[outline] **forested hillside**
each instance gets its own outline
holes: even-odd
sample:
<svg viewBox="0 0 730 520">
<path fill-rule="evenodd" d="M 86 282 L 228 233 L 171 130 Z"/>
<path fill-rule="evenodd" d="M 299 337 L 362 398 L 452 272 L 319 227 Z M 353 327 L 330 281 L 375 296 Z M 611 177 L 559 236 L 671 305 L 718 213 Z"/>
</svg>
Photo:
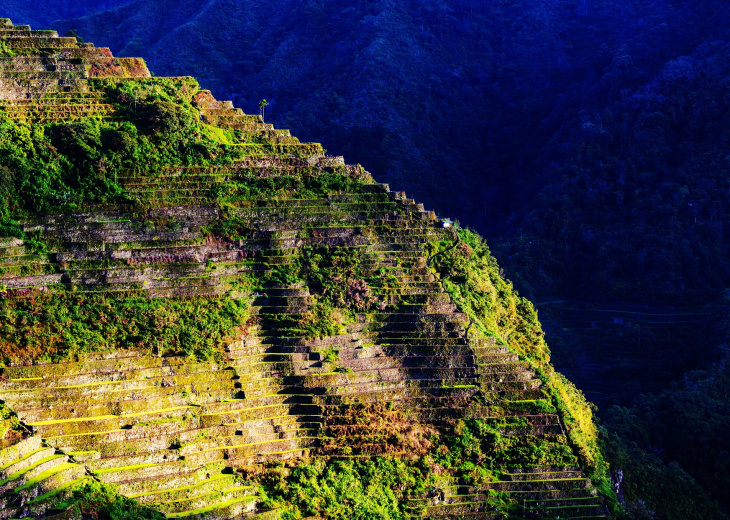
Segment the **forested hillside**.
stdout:
<svg viewBox="0 0 730 520">
<path fill-rule="evenodd" d="M 60 0 L 36 3 L 32 3 L 21 0 L 4 0 L 2 6 L 4 15 L 32 23 L 37 27 L 51 27 L 54 21 L 64 18 L 69 18 L 83 16 L 95 12 L 118 7 L 132 0 Z"/>
<path fill-rule="evenodd" d="M 599 382 L 587 394 L 598 403 L 610 429 L 616 460 L 625 465 L 627 452 L 640 464 L 626 470 L 666 477 L 665 485 L 627 491 L 627 499 L 642 497 L 658 517 L 685 518 L 688 510 L 668 504 L 669 495 L 692 507 L 702 485 L 713 499 L 730 506 L 724 494 L 714 486 L 728 457 L 714 441 L 701 444 L 718 465 L 697 464 L 697 453 L 684 450 L 703 427 L 717 388 L 724 388 L 725 305 L 718 303 L 730 280 L 728 125 L 730 36 L 730 5 L 716 0 L 544 0 L 517 2 L 457 0 L 307 1 L 275 0 L 264 2 L 138 0 L 74 3 L 49 2 L 48 10 L 22 17 L 42 29 L 54 16 L 68 18 L 53 27 L 77 33 L 124 56 L 143 55 L 157 75 L 193 74 L 216 94 L 255 114 L 260 99 L 269 100 L 265 118 L 307 140 L 321 141 L 328 151 L 364 165 L 376 178 L 410 194 L 444 216 L 454 217 L 484 233 L 505 271 L 522 293 L 539 301 L 571 299 L 577 304 L 540 307 L 557 364 L 580 383 Z M 717 439 L 722 427 L 704 437 Z M 642 425 L 621 430 L 623 423 Z"/>
</svg>

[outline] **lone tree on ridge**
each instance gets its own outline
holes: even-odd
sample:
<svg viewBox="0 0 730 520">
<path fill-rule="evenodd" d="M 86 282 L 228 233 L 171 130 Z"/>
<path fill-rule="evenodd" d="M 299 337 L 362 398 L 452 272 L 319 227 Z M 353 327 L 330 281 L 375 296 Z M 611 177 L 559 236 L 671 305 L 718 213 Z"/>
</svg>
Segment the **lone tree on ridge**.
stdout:
<svg viewBox="0 0 730 520">
<path fill-rule="evenodd" d="M 264 119 L 265 109 L 265 107 L 269 105 L 268 101 L 266 99 L 262 99 L 258 104 L 258 105 L 260 109 L 260 114 L 262 118 L 263 119 Z"/>
</svg>

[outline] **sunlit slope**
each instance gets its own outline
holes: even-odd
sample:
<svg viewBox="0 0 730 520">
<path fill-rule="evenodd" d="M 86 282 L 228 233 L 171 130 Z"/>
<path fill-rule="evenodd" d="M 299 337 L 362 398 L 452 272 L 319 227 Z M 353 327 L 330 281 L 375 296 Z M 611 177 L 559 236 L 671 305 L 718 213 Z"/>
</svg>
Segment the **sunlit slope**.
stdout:
<svg viewBox="0 0 730 520">
<path fill-rule="evenodd" d="M 390 489 L 396 505 L 391 516 L 498 518 L 527 512 L 570 518 L 602 518 L 609 515 L 586 471 L 605 487 L 606 482 L 590 410 L 577 391 L 553 371 L 532 304 L 516 296 L 479 236 L 447 227 L 423 206 L 373 181 L 367 172 L 294 137 L 200 90 L 193 78 L 152 78 L 141 59 L 116 59 L 106 50 L 46 31 L 36 32 L 5 20 L 0 39 L 0 263 L 0 346 L 4 363 L 0 391 L 9 428 L 0 461 L 3 518 L 59 515 L 67 519 L 78 513 L 79 490 L 95 479 L 171 518 L 299 515 L 311 509 L 332 516 L 323 506 L 302 503 L 271 483 L 299 468 L 355 460 L 398 460 L 421 475 L 415 485 Z"/>
</svg>

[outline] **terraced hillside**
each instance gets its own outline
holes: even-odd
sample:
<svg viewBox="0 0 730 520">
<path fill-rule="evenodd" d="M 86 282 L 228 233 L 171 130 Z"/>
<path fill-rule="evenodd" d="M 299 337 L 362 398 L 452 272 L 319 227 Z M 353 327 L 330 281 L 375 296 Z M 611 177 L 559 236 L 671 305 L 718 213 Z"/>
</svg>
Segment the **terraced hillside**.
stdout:
<svg viewBox="0 0 730 520">
<path fill-rule="evenodd" d="M 287 481 L 298 469 L 340 461 L 399 460 L 422 473 L 416 486 L 394 489 L 399 517 L 484 518 L 606 518 L 609 512 L 585 471 L 607 484 L 588 407 L 570 385 L 553 372 L 535 313 L 501 276 L 484 243 L 471 232 L 444 227 L 434 213 L 371 179 L 367 172 L 294 137 L 203 92 L 192 78 L 152 78 L 141 59 L 117 59 L 107 50 L 3 20 L 0 26 L 0 193 L 5 194 L 0 217 L 1 394 L 8 426 L 0 456 L 0 518 L 42 517 L 75 518 L 81 515 L 78 498 L 92 481 L 116 485 L 119 492 L 172 518 L 296 517 L 303 514 L 335 515 L 287 495 Z"/>
</svg>

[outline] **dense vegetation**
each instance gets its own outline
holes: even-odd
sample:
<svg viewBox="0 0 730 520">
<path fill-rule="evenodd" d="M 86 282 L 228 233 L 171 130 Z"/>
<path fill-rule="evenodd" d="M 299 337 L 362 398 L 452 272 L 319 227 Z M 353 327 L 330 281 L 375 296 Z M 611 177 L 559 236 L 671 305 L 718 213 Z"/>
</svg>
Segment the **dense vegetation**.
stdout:
<svg viewBox="0 0 730 520">
<path fill-rule="evenodd" d="M 254 475 L 263 485 L 268 497 L 263 506 L 286 509 L 283 518 L 294 520 L 314 516 L 346 519 L 375 518 L 392 520 L 408 518 L 422 511 L 427 503 L 422 497 L 439 497 L 444 489 L 456 482 L 466 486 L 482 486 L 505 478 L 499 469 L 518 460 L 529 467 L 534 464 L 559 466 L 577 463 L 569 447 L 560 439 L 539 441 L 533 436 L 504 436 L 499 432 L 526 426 L 525 418 L 513 418 L 497 422 L 475 419 L 458 422 L 441 437 L 433 432 L 429 443 L 430 449 L 420 456 L 414 451 L 407 457 L 394 458 L 381 456 L 368 459 L 319 459 L 291 468 L 284 465 L 276 465 Z M 504 518 L 522 511 L 522 504 L 518 504 L 506 494 L 490 489 L 488 507 L 501 510 Z M 450 479 L 448 471 L 453 471 L 454 477 Z"/>
<path fill-rule="evenodd" d="M 457 304 L 470 318 L 475 326 L 484 334 L 497 334 L 498 340 L 514 347 L 524 360 L 529 360 L 542 379 L 556 406 L 560 408 L 567 425 L 569 437 L 581 458 L 581 462 L 591 470 L 593 480 L 600 486 L 609 486 L 607 468 L 597 445 L 598 434 L 594 421 L 591 407 L 579 390 L 560 374 L 553 371 L 549 363 L 550 355 L 537 315 L 529 301 L 519 296 L 501 275 L 497 264 L 485 242 L 476 234 L 467 230 L 460 230 L 454 234 L 455 244 L 435 253 L 432 259 L 446 289 Z"/>
<path fill-rule="evenodd" d="M 33 125 L 11 121 L 5 114 L 0 113 L 0 156 L 3 166 L 0 170 L 0 215 L 61 211 L 72 212 L 81 205 L 122 203 L 125 199 L 116 178 L 122 171 L 136 167 L 149 167 L 166 164 L 182 164 L 216 158 L 211 150 L 218 144 L 195 135 L 194 116 L 190 105 L 181 107 L 171 101 L 179 94 L 196 89 L 197 85 L 191 81 L 184 83 L 171 81 L 147 86 L 129 83 L 115 86 L 110 95 L 122 112 L 131 112 L 130 120 L 122 122 L 101 122 L 96 119 L 86 119 L 80 122 L 56 125 Z M 175 146 L 167 146 L 174 141 Z"/>
<path fill-rule="evenodd" d="M 682 379 L 661 390 L 640 396 L 631 407 L 614 406 L 606 410 L 604 422 L 610 431 L 604 441 L 604 452 L 616 467 L 624 468 L 624 491 L 629 502 L 636 510 L 636 518 L 645 518 L 651 509 L 667 518 L 727 518 L 728 499 L 723 487 L 724 475 L 730 467 L 730 458 L 727 447 L 729 441 L 727 389 L 730 384 L 730 367 L 727 346 L 730 339 L 730 323 L 728 319 L 728 294 L 723 297 L 722 314 L 717 341 L 720 345 L 719 359 L 706 369 L 688 372 Z M 715 504 L 713 498 L 719 502 L 719 509 Z"/>
<path fill-rule="evenodd" d="M 283 467 L 271 468 L 262 478 L 268 493 L 267 507 L 287 507 L 283 518 L 292 520 L 315 516 L 346 519 L 367 518 L 378 518 L 394 520 L 406 518 L 404 507 L 408 495 L 422 493 L 429 471 L 422 460 L 415 464 L 409 460 L 377 458 L 373 460 L 341 460 L 328 462 L 323 459 L 290 469 Z"/>
<path fill-rule="evenodd" d="M 681 297 L 707 301 L 728 276 L 722 234 L 727 192 L 722 186 L 725 100 L 722 91 L 727 72 L 727 5 L 714 1 L 608 2 L 536 2 L 526 6 L 496 2 L 478 3 L 467 0 L 353 2 L 346 7 L 324 0 L 293 4 L 280 0 L 275 8 L 210 1 L 203 6 L 183 3 L 175 13 L 166 13 L 162 2 L 138 0 L 117 9 L 61 24 L 126 55 L 145 54 L 153 71 L 162 74 L 192 73 L 217 93 L 253 113 L 262 96 L 269 100 L 268 117 L 305 139 L 323 142 L 327 148 L 363 165 L 379 179 L 407 190 L 418 200 L 475 227 L 489 237 L 503 235 L 502 262 L 519 285 L 537 295 L 568 294 L 626 299 L 640 292 L 644 301 Z M 228 31 L 217 30 L 220 19 L 229 21 Z"/>
<path fill-rule="evenodd" d="M 23 238 L 17 225 L 7 215 L 31 215 L 35 213 L 72 212 L 81 207 L 106 206 L 122 206 L 139 210 L 145 209 L 136 199 L 124 194 L 118 177 L 142 171 L 163 174 L 166 168 L 178 166 L 230 166 L 235 160 L 255 152 L 269 152 L 272 144 L 251 142 L 236 146 L 236 133 L 200 124 L 197 110 L 190 103 L 193 93 L 198 91 L 198 84 L 190 78 L 165 80 L 117 82 L 97 81 L 95 87 L 106 89 L 108 101 L 114 104 L 119 121 L 103 121 L 92 118 L 61 124 L 31 125 L 25 122 L 16 123 L 0 110 L 0 219 L 0 225 L 5 235 Z M 305 170 L 294 174 L 261 178 L 244 169 L 237 173 L 236 184 L 216 187 L 214 201 L 222 204 L 264 196 L 285 197 L 295 192 L 300 196 L 315 196 L 344 189 L 372 181 L 364 170 L 357 175 L 342 175 L 336 171 L 331 175 L 313 176 Z"/>
<path fill-rule="evenodd" d="M 117 7 L 123 4 L 123 1 L 115 0 L 58 0 L 47 4 L 43 4 L 43 9 L 38 9 L 30 6 L 22 0 L 8 0 L 2 5 L 7 17 L 18 19 L 17 23 L 23 23 L 47 24 L 60 19 L 81 16 L 111 8 Z"/>
<path fill-rule="evenodd" d="M 78 359 L 89 353 L 132 348 L 158 355 L 180 353 L 202 360 L 215 359 L 221 355 L 222 340 L 244 326 L 248 316 L 246 301 L 227 298 L 214 299 L 176 300 L 150 299 L 144 296 L 116 297 L 75 292 L 61 293 L 44 292 L 22 299 L 7 299 L 0 302 L 0 361 L 5 362 L 56 361 L 67 359 Z"/>
<path fill-rule="evenodd" d="M 47 12 L 11 3 L 9 16 L 43 25 L 53 16 L 72 17 L 105 7 L 116 9 L 63 23 L 64 30 L 77 29 L 86 39 L 128 55 L 144 55 L 157 74 L 193 73 L 217 94 L 253 113 L 262 96 L 270 100 L 267 117 L 307 139 L 321 141 L 333 153 L 341 153 L 430 206 L 484 232 L 508 275 L 529 298 L 555 297 L 648 303 L 666 307 L 682 303 L 714 303 L 728 284 L 727 199 L 727 67 L 730 6 L 717 0 L 591 1 L 564 0 L 517 3 L 448 0 L 335 3 L 327 0 L 234 4 L 218 0 L 202 3 L 181 2 L 172 13 L 162 1 L 55 3 Z M 663 473 L 681 476 L 686 469 L 705 487 L 717 473 L 706 457 L 687 457 L 682 446 L 693 445 L 691 432 L 705 426 L 702 414 L 689 413 L 676 437 L 665 436 L 665 424 L 654 415 L 659 400 L 682 403 L 672 413 L 695 408 L 683 398 L 692 390 L 698 409 L 713 409 L 710 387 L 725 388 L 721 370 L 711 369 L 698 380 L 692 373 L 674 390 L 654 391 L 688 369 L 707 369 L 726 340 L 712 326 L 686 333 L 652 338 L 630 329 L 616 341 L 630 351 L 665 357 L 660 375 L 652 374 L 652 395 L 632 370 L 614 392 L 653 440 L 643 443 L 638 429 L 608 435 L 630 452 L 635 441 L 645 449 L 633 474 L 653 468 L 650 481 Z M 596 339 L 566 326 L 557 316 L 554 326 L 546 327 L 556 359 L 567 359 L 574 348 Z M 114 186 L 104 179 L 85 179 L 78 170 L 63 183 L 81 188 L 89 197 L 114 196 Z M 683 496 L 693 503 L 689 486 L 677 485 L 647 501 L 647 508 L 678 519 L 682 510 L 661 509 L 668 496 Z M 610 396 L 600 402 L 608 427 L 619 428 L 617 416 Z M 489 297 L 454 294 L 475 313 L 489 301 Z M 48 163 L 47 179 L 59 179 L 44 147 L 39 144 L 37 158 Z M 618 373 L 622 367 L 612 359 L 590 359 Z M 47 199 L 53 204 L 65 203 L 62 192 Z M 617 454 L 614 467 L 630 464 Z M 720 453 L 718 446 L 706 442 L 702 447 Z M 729 507 L 722 492 L 711 495 Z M 620 361 L 631 365 L 631 354 Z M 230 29 L 220 31 L 222 19 Z"/>
<path fill-rule="evenodd" d="M 13 296 L 1 300 L 0 354 L 2 363 L 21 364 L 85 359 L 88 354 L 127 349 L 158 356 L 181 355 L 212 362 L 220 358 L 223 339 L 241 332 L 249 323 L 247 297 L 149 299 L 145 293 L 149 280 L 116 294 L 88 291 L 72 282 L 76 269 L 90 266 L 45 258 L 54 251 L 54 235 L 24 231 L 28 223 L 43 216 L 97 208 L 127 209 L 133 218 L 115 222 L 131 227 L 173 232 L 180 225 L 163 218 L 143 223 L 145 204 L 171 204 L 168 199 L 141 202 L 123 192 L 116 176 L 130 172 L 153 176 L 172 166 L 227 166 L 241 156 L 231 135 L 200 124 L 195 108 L 187 101 L 197 87 L 192 81 L 174 79 L 157 82 L 99 82 L 122 118 L 104 122 L 95 119 L 61 124 L 39 122 L 31 125 L 4 119 L 4 155 L 8 179 L 3 198 L 2 234 L 25 241 L 21 255 L 41 262 L 6 267 L 19 275 L 49 274 L 48 269 L 65 273 L 58 286 L 36 290 L 13 289 Z M 424 505 L 409 504 L 410 497 L 435 490 L 434 478 L 442 473 L 479 487 L 501 477 L 502 468 L 586 465 L 603 491 L 611 495 L 595 441 L 590 411 L 578 392 L 550 371 L 548 355 L 533 308 L 499 274 L 497 265 L 479 236 L 464 231 L 458 240 L 473 244 L 450 256 L 454 248 L 438 249 L 446 243 L 431 245 L 445 280 L 453 290 L 470 278 L 476 281 L 456 303 L 464 310 L 475 312 L 480 336 L 499 334 L 501 341 L 513 343 L 556 390 L 538 400 L 512 403 L 502 409 L 499 395 L 489 410 L 499 417 L 454 422 L 439 429 L 418 425 L 413 417 L 400 417 L 401 427 L 383 442 L 418 448 L 407 452 L 412 458 L 317 462 L 298 467 L 274 481 L 275 469 L 262 478 L 270 494 L 269 506 L 285 505 L 293 519 L 312 514 L 335 516 L 400 518 Z M 295 251 L 265 250 L 264 254 L 280 258 L 255 273 L 240 275 L 237 288 L 245 295 L 263 289 L 264 281 L 279 286 L 306 285 L 312 296 L 306 311 L 292 318 L 286 313 L 265 319 L 280 320 L 274 333 L 289 337 L 325 337 L 346 332 L 343 326 L 370 311 L 393 310 L 410 298 L 398 291 L 399 279 L 382 267 L 375 274 L 367 272 L 368 251 L 357 247 L 308 246 Z M 209 197 L 220 217 L 199 229 L 208 243 L 246 241 L 253 231 L 235 213 L 253 198 L 314 197 L 340 190 L 356 190 L 372 180 L 359 168 L 334 167 L 316 176 L 290 172 L 271 177 L 237 172 Z M 59 506 L 102 519 L 155 518 L 154 512 L 127 500 L 106 487 L 91 483 Z M 540 434 L 525 417 L 512 417 L 514 411 L 533 410 L 555 413 L 564 403 L 571 446 L 564 433 Z M 476 311 L 466 303 L 491 282 L 500 296 Z M 490 502 L 504 510 L 514 506 L 505 493 L 490 493 Z M 115 263 L 105 259 L 82 261 L 104 270 Z M 406 212 L 381 192 L 395 217 Z M 325 361 L 337 360 L 336 352 L 325 353 Z M 359 232 L 376 235 L 378 230 L 366 227 Z M 379 284 L 375 294 L 368 283 Z M 126 265 L 137 265 L 131 256 Z"/>
<path fill-rule="evenodd" d="M 75 490 L 70 498 L 59 505 L 58 509 L 62 511 L 69 511 L 84 518 L 92 518 L 96 520 L 162 520 L 166 517 L 152 508 L 144 506 L 137 501 L 118 494 L 113 485 L 103 484 L 94 480 Z"/>
</svg>

